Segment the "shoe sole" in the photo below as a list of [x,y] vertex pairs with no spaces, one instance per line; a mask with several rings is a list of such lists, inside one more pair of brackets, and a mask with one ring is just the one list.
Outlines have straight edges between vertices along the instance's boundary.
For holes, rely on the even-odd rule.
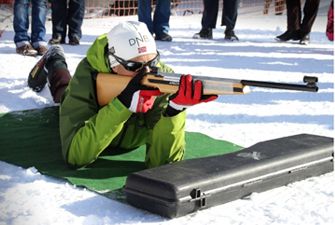
[[194,37],[193,35],[193,39],[197,39],[208,40],[213,40],[213,38],[197,37]]
[[307,45],[311,42],[307,41],[305,42],[299,42],[300,45]]
[[45,76],[40,76],[39,79],[33,79],[31,75],[29,73],[28,80],[28,86],[35,92],[41,92],[47,83],[47,77]]
[[275,38],[274,40],[276,40],[278,42],[286,42],[290,40],[283,40],[279,38]]
[[33,91],[38,92],[42,91],[45,86],[47,82],[47,76],[43,76],[37,77],[40,72],[44,69],[44,67],[46,60],[46,54],[44,54],[44,55],[36,64],[32,69],[29,74],[28,79],[28,85]]
[[69,43],[71,42],[67,43],[72,46],[76,46],[81,44],[79,43]]
[[234,39],[224,38],[225,41],[236,42],[240,41],[238,40],[240,39]]

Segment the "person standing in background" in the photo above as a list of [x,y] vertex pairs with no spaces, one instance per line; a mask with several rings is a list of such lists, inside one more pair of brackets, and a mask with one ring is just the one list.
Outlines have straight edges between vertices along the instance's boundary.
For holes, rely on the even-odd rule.
[[[203,0],[204,8],[201,24],[202,24],[202,28],[199,33],[197,33],[192,37],[196,39],[202,38],[200,39],[213,39],[212,30],[216,28],[216,24],[218,13],[219,5],[219,0]],[[222,21],[221,25],[226,26],[225,33],[225,39],[232,41],[238,41],[239,40],[234,31],[235,25],[237,20],[239,0],[223,0]]]
[[333,16],[334,18],[333,5],[334,4],[333,0],[330,3],[328,11],[327,25],[326,30],[326,34],[327,38],[331,41],[333,41],[333,35],[334,25]]
[[155,35],[155,40],[164,41],[172,41],[172,37],[168,34],[169,30],[169,21],[171,13],[171,0],[157,0],[154,15],[152,20],[151,13],[151,0],[138,0],[138,19],[140,22],[144,22],[147,26],[150,32]]
[[52,37],[49,41],[50,44],[64,44],[66,39],[66,35],[68,34],[69,42],[70,45],[80,45],[80,40],[82,36],[82,32],[81,27],[83,22],[85,11],[85,0],[51,0],[52,16]]
[[299,43],[305,45],[310,42],[310,33],[318,11],[320,0],[306,0],[304,5],[303,12],[304,16],[302,20],[301,4],[301,0],[286,0],[287,10],[287,31],[280,35],[276,37],[277,41],[285,42],[291,40],[299,41]]
[[[44,39],[46,32],[45,24],[47,11],[47,0],[15,0],[13,12],[14,14],[13,26],[15,34],[14,35],[14,40],[16,47],[16,52],[21,55],[30,56],[43,55],[47,50],[47,44]],[[32,6],[31,32],[31,36],[28,35],[29,23],[29,12],[30,2]]]

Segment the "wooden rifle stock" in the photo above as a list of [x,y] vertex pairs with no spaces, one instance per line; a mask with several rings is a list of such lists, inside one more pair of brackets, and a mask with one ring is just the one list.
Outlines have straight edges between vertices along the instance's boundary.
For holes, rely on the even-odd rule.
[[[295,84],[247,80],[242,80],[222,78],[199,76],[191,76],[196,80],[201,80],[203,83],[203,93],[206,95],[217,95],[240,94],[244,94],[250,92],[249,87],[250,86],[291,90],[304,91],[317,92],[318,88],[316,84],[318,80],[317,77],[311,77],[305,76],[303,81],[308,84]],[[117,75],[115,74],[99,73],[96,78],[96,85],[98,102],[100,106],[104,106],[114,98],[120,94],[133,77],[129,76]],[[147,73],[142,80],[142,84],[149,87],[158,89],[163,93],[175,93],[178,91],[179,81],[181,74],[169,73]]]

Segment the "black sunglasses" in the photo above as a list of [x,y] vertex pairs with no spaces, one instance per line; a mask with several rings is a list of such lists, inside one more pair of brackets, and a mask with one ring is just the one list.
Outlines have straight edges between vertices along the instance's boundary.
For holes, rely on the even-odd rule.
[[120,57],[116,56],[114,53],[110,52],[108,53],[113,56],[117,62],[121,64],[125,69],[129,71],[136,72],[147,66],[150,68],[152,68],[156,66],[157,65],[160,58],[160,55],[158,51],[157,50],[157,55],[151,60],[147,62],[143,63],[144,62],[137,62],[130,60],[125,60]]

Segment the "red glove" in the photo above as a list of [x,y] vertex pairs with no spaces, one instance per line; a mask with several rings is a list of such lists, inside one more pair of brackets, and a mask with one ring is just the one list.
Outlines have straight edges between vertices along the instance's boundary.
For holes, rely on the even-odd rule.
[[182,75],[180,79],[179,87],[178,92],[170,97],[169,106],[176,110],[182,111],[183,110],[189,107],[200,103],[207,102],[215,100],[218,96],[216,95],[203,95],[203,86],[202,81],[198,80],[193,81],[193,79],[191,75]]

